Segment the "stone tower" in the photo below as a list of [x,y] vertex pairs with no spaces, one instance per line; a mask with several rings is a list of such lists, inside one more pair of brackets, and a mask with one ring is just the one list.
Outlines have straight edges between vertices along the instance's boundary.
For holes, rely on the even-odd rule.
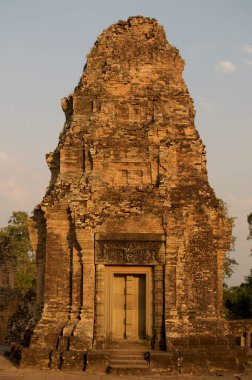
[[43,201],[36,208],[30,227],[32,242],[37,254],[38,277],[37,290],[37,302],[42,314],[32,336],[30,348],[23,351],[23,365],[32,364],[66,368],[73,357],[75,362],[82,363],[85,352],[108,349],[114,342],[122,348],[128,343],[144,343],[149,350],[171,350],[181,347],[203,346],[227,341],[229,331],[222,317],[222,283],[223,259],[230,246],[231,224],[208,182],[204,147],[194,124],[195,113],[192,100],[182,77],[184,62],[177,49],[168,43],[163,29],[156,20],[139,16],[112,25],[99,36],[89,55],[78,85],[71,96],[61,99],[66,121],[57,148],[47,155],[47,162],[52,174],[51,181]]

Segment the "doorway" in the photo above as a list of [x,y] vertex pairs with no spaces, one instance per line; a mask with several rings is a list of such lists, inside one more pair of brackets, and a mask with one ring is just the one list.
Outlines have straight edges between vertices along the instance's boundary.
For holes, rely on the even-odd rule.
[[152,283],[152,267],[124,267],[106,266],[106,297],[105,320],[107,341],[112,342],[119,341],[124,342],[128,341],[137,342],[150,341],[152,334]]
[[112,289],[113,287],[112,302],[112,339],[124,339],[140,341],[146,339],[146,274],[121,274],[115,273],[113,277],[113,282]]

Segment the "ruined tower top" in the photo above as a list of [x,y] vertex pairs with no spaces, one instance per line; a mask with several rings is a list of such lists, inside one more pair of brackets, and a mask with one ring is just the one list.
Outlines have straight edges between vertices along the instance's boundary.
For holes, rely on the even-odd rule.
[[[130,67],[139,66],[142,64],[150,64],[154,66],[156,61],[162,56],[164,60],[162,65],[167,65],[167,59],[169,55],[173,55],[178,57],[178,51],[168,43],[163,27],[158,24],[157,20],[143,17],[141,16],[131,17],[126,21],[120,21],[107,29],[98,37],[96,42],[88,57],[86,71],[87,75],[88,74],[90,67],[93,72],[97,70],[97,76],[104,67],[104,60],[98,59],[105,55],[106,55],[108,60],[107,65],[115,65],[123,62],[129,64],[129,59],[131,63]],[[180,65],[176,61],[176,68],[179,69],[183,68],[182,60],[179,56]],[[96,65],[93,66],[95,60]]]
[[46,204],[55,199],[65,199],[71,209],[74,202],[74,216],[82,226],[87,224],[87,217],[83,220],[83,210],[79,213],[75,198],[94,199],[87,203],[86,215],[89,208],[92,215],[95,197],[101,209],[95,223],[92,216],[92,228],[102,223],[104,212],[115,216],[118,222],[118,213],[126,216],[125,203],[131,206],[131,217],[134,210],[154,209],[159,215],[164,213],[164,203],[168,208],[182,204],[187,205],[194,200],[203,203],[218,207],[214,193],[208,183],[204,148],[194,124],[195,111],[191,97],[182,76],[184,62],[177,49],[168,43],[163,27],[154,19],[139,16],[131,17],[126,21],[120,21],[106,29],[98,38],[90,52],[80,80],[72,95],[62,99],[62,108],[66,116],[66,122],[60,137],[59,145],[54,152],[47,155],[47,161],[52,173],[51,185],[45,199]]
[[[204,149],[194,125],[194,107],[187,88],[182,77],[184,63],[177,49],[168,43],[163,29],[154,18],[131,17],[126,21],[121,21],[111,26],[99,36],[87,59],[81,79],[73,94],[67,98],[62,98],[62,108],[66,115],[66,124],[60,138],[60,143],[54,154],[48,155],[47,159],[53,173],[52,184],[58,179],[66,181],[85,179],[85,183],[106,193],[110,189],[110,194],[106,194],[107,202],[115,188],[129,187],[133,192],[138,187],[151,187],[150,191],[158,192],[158,197],[164,196],[169,199],[175,186],[187,186],[200,182],[207,183]],[[190,190],[184,192],[183,198],[185,202],[190,194]],[[77,154],[74,160],[69,158],[73,153]],[[205,195],[209,198],[209,186]],[[60,150],[60,166],[58,161]]]

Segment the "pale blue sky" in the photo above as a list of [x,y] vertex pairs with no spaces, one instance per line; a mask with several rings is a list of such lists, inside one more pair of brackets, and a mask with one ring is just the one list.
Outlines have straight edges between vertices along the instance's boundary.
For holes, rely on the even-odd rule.
[[184,77],[196,107],[196,125],[207,151],[209,180],[217,195],[230,205],[230,214],[237,217],[234,233],[237,238],[235,257],[240,264],[230,283],[241,283],[252,267],[252,259],[249,255],[251,244],[245,240],[249,230],[245,218],[252,210],[252,184],[250,155],[252,138],[252,0],[92,0],[42,0],[0,0],[0,126],[1,130],[0,149],[0,225],[6,225],[12,210],[25,210],[30,212],[41,200],[50,179],[44,156],[56,147],[59,134],[63,126],[64,116],[60,106],[60,98],[72,92],[78,81],[85,63],[86,56],[99,34],[111,24],[134,15],[142,15],[156,18],[164,26],[169,42],[177,47],[186,62]]

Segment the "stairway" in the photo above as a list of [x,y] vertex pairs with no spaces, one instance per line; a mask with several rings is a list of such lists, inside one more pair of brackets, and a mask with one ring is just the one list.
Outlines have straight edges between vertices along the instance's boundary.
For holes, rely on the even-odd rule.
[[6,353],[7,355],[10,354],[10,349],[11,349],[10,345],[5,344],[1,344],[0,347],[0,355],[3,355],[3,357]]
[[149,367],[148,356],[149,358],[148,352],[143,351],[139,350],[129,349],[113,349],[115,350],[110,350],[109,355],[109,363],[107,369],[107,374],[126,375],[138,375],[149,374]]

